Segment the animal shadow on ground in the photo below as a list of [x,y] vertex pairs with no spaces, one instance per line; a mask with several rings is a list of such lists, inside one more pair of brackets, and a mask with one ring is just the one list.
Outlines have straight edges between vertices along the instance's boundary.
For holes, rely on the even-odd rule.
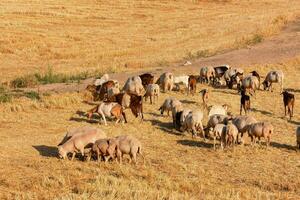
[[203,141],[195,140],[188,140],[184,139],[186,140],[178,140],[177,143],[183,145],[194,147],[209,148],[211,148],[209,149],[213,148],[213,144],[207,143]]
[[57,155],[57,147],[53,146],[39,145],[34,146],[36,145],[32,146],[34,148],[38,151],[41,156],[48,157],[56,157]]
[[251,111],[256,112],[258,112],[265,115],[272,115],[272,113],[267,111],[261,110],[255,108],[251,108]]
[[287,144],[283,144],[275,142],[271,142],[270,146],[281,149],[294,150],[296,150],[296,146],[292,146]]
[[99,123],[99,120],[94,119],[90,119],[77,117],[72,117],[68,120],[73,121],[80,122],[95,123]]
[[296,125],[300,125],[300,124],[299,120],[298,122],[293,120],[288,120],[288,122],[289,122]]
[[76,110],[76,114],[82,117],[86,116],[86,112],[78,110],[77,112]]
[[193,104],[198,103],[194,101],[188,100],[184,99],[186,100],[181,100],[182,103],[187,104]]
[[290,88],[289,88],[284,89],[291,92],[300,93],[300,89]]
[[239,95],[239,93],[235,90],[229,90],[231,91],[227,90],[218,90],[214,89],[214,90],[211,91],[214,92],[219,93],[230,94],[235,95]]
[[162,122],[158,120],[154,120],[156,119],[152,120],[144,120],[146,121],[150,121],[152,125],[153,126],[163,131],[168,133],[169,134],[178,135],[182,135],[181,133],[174,129],[173,128],[173,123],[171,122]]
[[144,113],[146,114],[153,115],[151,116],[158,117],[162,117],[164,116],[159,113],[151,112],[148,113]]

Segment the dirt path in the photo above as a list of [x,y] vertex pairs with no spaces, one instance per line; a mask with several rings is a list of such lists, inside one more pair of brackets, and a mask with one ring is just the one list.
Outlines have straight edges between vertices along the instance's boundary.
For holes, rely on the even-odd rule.
[[[231,66],[244,66],[258,64],[263,64],[283,62],[286,60],[294,57],[300,55],[300,19],[298,19],[294,22],[290,23],[283,29],[281,33],[266,40],[256,45],[247,48],[234,50],[221,54],[206,58],[202,58],[194,61],[191,65],[183,66],[182,63],[176,63],[171,66],[162,68],[147,70],[145,69],[140,71],[130,72],[126,72],[111,74],[111,78],[119,80],[122,84],[128,77],[146,72],[150,72],[157,76],[163,72],[161,71],[170,71],[179,74],[183,73],[187,74],[198,73],[200,67],[207,65],[214,65],[228,64]],[[61,83],[44,85],[34,88],[28,88],[25,90],[38,90],[41,92],[64,92],[81,91],[94,80],[91,78],[83,81],[79,84],[75,83],[67,84]]]

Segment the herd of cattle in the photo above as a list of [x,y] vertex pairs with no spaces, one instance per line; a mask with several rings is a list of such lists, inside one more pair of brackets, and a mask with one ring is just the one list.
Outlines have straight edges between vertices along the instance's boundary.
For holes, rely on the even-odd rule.
[[[259,72],[253,71],[245,77],[243,69],[229,67],[228,65],[213,67],[201,67],[199,75],[181,76],[175,76],[169,72],[163,73],[155,83],[153,74],[146,73],[139,76],[129,77],[121,91],[119,81],[110,79],[108,74],[103,75],[100,79],[96,79],[93,85],[89,85],[86,89],[92,94],[94,101],[101,101],[101,103],[88,111],[87,116],[90,120],[96,112],[99,114],[107,126],[106,117],[115,118],[117,122],[127,123],[127,121],[124,109],[130,109],[132,113],[135,117],[140,117],[143,121],[143,97],[146,102],[149,97],[151,105],[156,102],[161,92],[176,91],[185,91],[189,94],[195,95],[197,83],[207,84],[217,87],[227,87],[231,89],[235,87],[241,95],[240,104],[240,115],[234,116],[228,110],[228,105],[214,105],[208,106],[209,94],[209,89],[204,89],[200,91],[204,108],[208,110],[208,124],[204,127],[202,123],[204,114],[202,110],[192,110],[185,108],[182,103],[174,97],[170,97],[166,99],[159,109],[162,115],[167,112],[168,117],[170,112],[172,113],[173,124],[174,128],[182,132],[187,131],[192,133],[192,137],[198,136],[200,132],[204,140],[210,138],[214,138],[214,148],[216,148],[216,140],[219,139],[221,149],[229,147],[233,147],[237,144],[244,144],[243,136],[246,132],[251,139],[251,145],[256,143],[257,138],[260,144],[263,137],[268,147],[274,130],[272,123],[266,122],[259,122],[253,117],[246,114],[250,109],[250,98],[262,84],[264,90],[272,90],[272,83],[279,83],[283,97],[285,112],[288,111],[290,119],[293,117],[293,112],[295,100],[294,94],[283,90],[283,84],[284,76],[283,72],[279,70],[271,71],[266,75],[265,79],[261,84]],[[132,136],[124,135],[113,138],[107,138],[105,133],[100,129],[88,126],[70,130],[59,144],[58,149],[59,158],[66,158],[69,153],[72,153],[72,160],[77,153],[81,153],[83,157],[87,156],[88,161],[91,157],[100,160],[118,159],[120,163],[124,154],[129,154],[131,159],[136,163],[136,158],[137,154],[142,155],[141,150],[142,146],[140,141]],[[296,131],[296,136],[297,146],[300,150],[300,126]],[[246,115],[241,115],[243,109]]]

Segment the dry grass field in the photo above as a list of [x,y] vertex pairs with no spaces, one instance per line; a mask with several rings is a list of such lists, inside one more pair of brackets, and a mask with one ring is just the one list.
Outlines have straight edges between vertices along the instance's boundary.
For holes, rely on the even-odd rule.
[[[84,117],[77,114],[88,110],[92,106],[82,103],[82,94],[75,93],[69,94],[54,94],[42,97],[41,101],[34,101],[27,99],[16,99],[11,103],[1,105],[0,128],[0,146],[1,150],[0,159],[0,199],[59,199],[63,200],[76,199],[299,199],[300,193],[300,152],[295,150],[295,127],[300,124],[299,108],[300,104],[300,83],[297,79],[300,75],[300,58],[281,64],[252,66],[246,67],[246,72],[256,69],[264,76],[268,70],[280,68],[285,72],[285,88],[293,88],[296,96],[295,115],[292,121],[283,117],[282,98],[279,94],[279,86],[275,85],[275,92],[258,91],[257,98],[252,98],[252,110],[250,114],[260,121],[269,121],[275,126],[275,133],[272,137],[271,146],[267,149],[258,146],[254,147],[249,146],[249,139],[246,140],[246,147],[238,146],[235,150],[213,151],[212,141],[205,142],[201,139],[192,139],[190,134],[183,134],[174,130],[171,123],[171,118],[166,116],[160,116],[157,110],[164,99],[169,96],[174,96],[182,101],[187,108],[202,109],[199,95],[189,96],[174,92],[160,95],[159,103],[152,105],[145,103],[145,121],[141,123],[140,120],[134,118],[130,111],[126,111],[129,121],[126,125],[110,123],[106,126],[96,123],[89,124]],[[63,136],[68,128],[89,125],[102,128],[110,136],[125,134],[132,134],[143,142],[146,161],[145,167],[140,160],[136,167],[126,162],[121,166],[116,163],[105,163],[74,161],[61,161],[56,156],[56,146]],[[239,97],[235,90],[209,88],[212,92],[210,104],[221,104],[226,103],[232,106],[230,110],[235,114],[239,113]],[[209,87],[199,84],[197,90]]]
[[49,0],[42,1],[38,0],[1,0],[0,5],[1,32],[0,39],[0,83],[25,74],[46,71],[50,65],[57,73],[77,73],[89,70],[112,71],[130,70],[137,68],[164,66],[171,62],[178,61],[187,58],[205,57],[229,49],[237,48],[258,42],[264,38],[277,33],[286,22],[292,20],[300,14],[300,4],[298,0],[230,0],[226,1],[210,0],[159,1],[103,0],[71,0],[67,1]]

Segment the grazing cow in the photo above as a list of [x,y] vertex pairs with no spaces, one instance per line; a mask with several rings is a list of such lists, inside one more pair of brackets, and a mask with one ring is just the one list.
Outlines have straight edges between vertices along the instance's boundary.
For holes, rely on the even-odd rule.
[[201,111],[191,111],[193,112],[189,112],[189,113],[186,117],[181,128],[181,131],[191,131],[192,133],[192,137],[194,137],[196,136],[199,129],[200,129],[201,132],[204,139],[205,140],[206,140],[204,131],[202,123],[203,116],[203,112]]
[[150,97],[150,101],[151,105],[155,100],[155,96],[157,101],[158,101],[158,98],[160,94],[160,90],[159,85],[155,84],[148,84],[146,88],[146,92],[144,96],[146,101],[147,101],[147,98]]
[[204,104],[205,108],[207,108],[209,96],[209,90],[208,89],[204,89],[199,92],[201,94],[202,98],[203,106]]
[[293,112],[294,108],[295,98],[294,94],[287,92],[289,91],[285,91],[281,93],[283,96],[283,100],[285,112],[285,117],[286,115],[286,111],[287,109],[285,108],[288,108],[288,113],[290,117],[290,121],[291,120],[293,116]]
[[84,155],[84,149],[93,145],[95,142],[96,141],[100,139],[106,138],[106,134],[101,130],[97,128],[88,128],[90,129],[86,129],[86,133],[82,134],[77,134],[73,136],[63,144],[58,147],[58,156],[63,159],[67,158],[67,154],[70,153],[72,153],[72,161],[74,158],[76,153],[79,152],[80,152],[83,157]]
[[142,154],[142,146],[140,141],[134,137],[132,136],[126,135],[122,135],[115,138],[110,139],[109,141],[109,145],[108,150],[107,150],[109,154],[113,159],[117,156],[118,159],[121,165],[122,161],[122,159],[124,154],[128,154],[130,156],[130,160],[129,163],[131,163],[133,161],[135,165],[137,162],[137,154],[141,155],[145,163],[145,159],[143,155]]
[[255,94],[256,89],[260,88],[259,87],[259,81],[256,76],[249,75],[249,76],[244,77],[241,82],[241,86],[238,88],[240,92],[242,86],[244,90],[249,89],[251,95],[252,95],[251,91],[253,91]]
[[192,93],[192,95],[194,95],[196,91],[196,88],[197,80],[195,76],[191,75],[190,77],[189,75],[188,82],[188,93]]
[[163,92],[170,91],[172,91],[174,84],[174,77],[172,73],[168,72],[164,73],[163,73],[157,81],[156,84],[160,85],[160,86],[163,90]]
[[140,77],[138,76],[133,76],[135,77],[128,78],[128,79],[125,84],[123,88],[123,91],[129,94],[134,94],[139,96],[143,96],[145,92],[144,86],[142,85],[142,81]]
[[300,149],[300,128],[299,126],[296,130],[296,143],[298,148]]
[[110,117],[114,117],[117,119],[116,122],[117,124],[120,120],[124,120],[126,124],[127,123],[126,116],[121,105],[115,102],[104,102],[99,105],[95,107],[87,112],[88,117],[90,120],[93,114],[93,113],[97,113],[101,115],[101,116],[104,121],[105,125],[107,125],[106,118],[105,116]]
[[260,139],[262,136],[265,140],[267,148],[270,144],[271,135],[273,134],[274,130],[273,125],[267,122],[257,122],[259,123],[255,123],[251,124],[248,128],[248,133],[250,138],[251,136],[251,141],[252,145],[256,143],[256,138],[258,138],[260,143]]
[[211,66],[207,66],[209,67],[202,67],[200,70],[200,78],[202,83],[203,81],[209,84],[209,83],[213,83],[215,76],[215,71],[213,67]]
[[185,76],[175,76],[174,79],[174,85],[178,88],[180,84],[183,84],[184,85],[186,89],[188,89],[189,83],[189,76],[183,75]]
[[269,91],[271,87],[271,92],[273,92],[272,83],[280,83],[281,91],[282,93],[283,89],[283,85],[284,75],[282,71],[280,70],[276,70],[274,71],[270,71],[267,75],[265,79],[262,84],[263,84],[264,88],[264,90],[268,90]]
[[250,109],[250,96],[248,95],[246,95],[246,91],[242,85],[241,89],[241,93],[240,108],[240,115],[242,115],[242,110],[243,108],[246,115],[247,113]]
[[250,116],[237,116],[232,119],[233,124],[237,127],[239,132],[241,135],[241,143],[243,143],[243,134],[247,132],[248,131],[248,127],[252,124],[257,122],[257,121],[254,117]]
[[154,82],[154,76],[152,74],[148,73],[145,73],[139,76],[142,82],[143,87],[146,89],[149,84],[153,84]]
[[99,86],[103,84],[103,83],[108,81],[109,79],[109,75],[108,74],[104,74],[100,79],[96,79],[94,82],[95,87],[96,86]]
[[143,110],[143,101],[142,96],[138,96],[138,95],[131,94],[130,97],[131,97],[130,100],[130,106],[129,106],[131,110],[135,117],[141,116],[142,121],[144,119]]

